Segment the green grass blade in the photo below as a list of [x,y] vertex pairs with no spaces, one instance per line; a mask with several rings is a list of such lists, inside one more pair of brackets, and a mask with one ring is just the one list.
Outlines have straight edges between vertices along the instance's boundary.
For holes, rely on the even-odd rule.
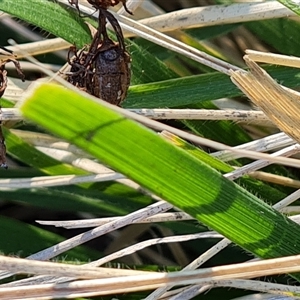
[[[0,215],[0,231],[1,237],[0,252],[7,255],[12,255],[12,254],[24,257],[48,247],[52,245],[60,242],[64,240],[64,238],[58,235],[43,229],[39,228],[35,226],[24,223],[17,220],[8,218]],[[74,259],[83,261],[87,261],[90,259],[99,257],[99,253],[96,251],[83,246],[73,249],[64,254],[63,258]]]
[[[164,136],[169,140],[175,145],[186,151],[196,158],[207,164],[222,173],[227,173],[231,172],[235,169],[230,165],[210,155],[204,151],[193,145],[172,134],[168,133]],[[288,193],[285,193],[278,190],[261,181],[252,178],[248,176],[244,176],[238,179],[239,185],[240,185],[249,191],[255,191],[257,196],[270,202],[274,204],[276,203],[288,195]],[[237,166],[240,165],[237,161],[233,163]],[[281,167],[277,167],[277,169]]]
[[[185,106],[211,100],[215,100],[224,97],[232,97],[241,96],[242,94],[230,80],[230,78],[226,75],[218,73],[207,73],[209,74],[198,75],[175,79],[173,79],[157,82],[132,86],[129,90],[128,96],[122,105],[127,108],[159,108]],[[299,81],[300,73],[299,69],[274,66],[266,68],[268,73],[282,84],[291,88],[299,85]]]
[[132,74],[131,85],[134,85],[143,83],[147,83],[155,81],[162,81],[167,79],[174,78],[178,77],[174,72],[167,68],[165,64],[150,52],[149,51],[133,42],[130,42],[129,52],[130,52],[132,57],[131,68]]
[[99,159],[194,217],[207,226],[221,233],[243,248],[260,257],[267,258],[297,254],[300,250],[300,227],[259,199],[236,184],[226,179],[218,172],[189,154],[166,141],[155,133],[111,110],[101,103],[95,102],[80,95],[59,86],[46,84],[38,87],[34,93],[27,98],[21,108],[25,116],[57,135],[68,140],[87,151]]
[[[110,193],[104,193],[96,189],[85,189],[75,186],[70,187],[53,188],[25,189],[21,189],[4,191],[0,191],[0,197],[8,202],[9,201],[16,202],[43,208],[44,209],[54,210],[58,212],[73,212],[71,213],[84,212],[91,213],[96,216],[108,216],[125,215],[152,203],[152,199],[141,196],[134,198],[135,197],[130,198],[123,193],[123,195],[113,195]],[[122,205],[125,201],[127,205]],[[134,195],[133,190],[130,194]]]
[[3,11],[39,27],[53,34],[62,38],[71,43],[75,43],[79,48],[91,42],[91,38],[90,32],[84,21],[84,19],[79,17],[77,13],[70,9],[66,9],[54,1],[38,0],[0,0],[0,10]]
[[299,22],[289,19],[273,19],[257,22],[252,22],[245,24],[246,28],[250,29],[253,33],[263,41],[277,50],[276,52],[279,52],[288,55],[300,56],[300,43],[298,39],[290,38],[297,36],[299,32],[300,28]]
[[3,131],[5,136],[6,142],[7,151],[10,155],[26,164],[35,168],[47,174],[54,175],[65,175],[69,174],[80,175],[85,175],[89,174],[89,173],[80,169],[67,164],[64,164],[52,158],[41,152],[31,145],[22,140],[22,139],[4,127],[3,126]]

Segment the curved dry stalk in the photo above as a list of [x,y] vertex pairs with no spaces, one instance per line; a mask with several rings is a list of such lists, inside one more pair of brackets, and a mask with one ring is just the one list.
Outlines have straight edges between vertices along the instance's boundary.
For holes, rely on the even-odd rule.
[[[108,217],[106,218],[85,219],[81,220],[58,221],[42,220],[36,220],[36,222],[42,225],[46,225],[58,227],[62,227],[67,229],[86,228],[99,226],[119,219],[123,217]],[[181,212],[175,212],[171,213],[166,213],[158,214],[154,216],[144,219],[136,223],[137,224],[150,223],[154,223],[180,221],[193,220],[195,219],[185,213]],[[294,214],[300,212],[300,206],[285,206],[297,200],[299,195],[297,191],[297,194],[293,194],[292,202],[290,197],[283,199],[284,203],[281,206],[280,211],[285,214]],[[300,223],[300,219],[298,222],[298,216],[290,216],[289,218],[293,219],[295,222]]]
[[[110,173],[116,175],[111,175],[116,179],[110,179],[116,181],[133,189],[152,197],[153,199],[162,200],[155,195],[147,191],[141,186],[133,181],[120,174],[117,173],[103,165],[93,160],[86,157],[82,157],[82,154],[75,154],[69,151],[53,148],[56,144],[56,143],[51,145],[41,146],[35,146],[36,149],[60,162],[69,164],[73,166],[92,173],[99,174],[105,174]],[[59,146],[68,146],[61,143],[59,143]],[[39,143],[33,142],[34,146]],[[76,180],[80,180],[78,177]],[[98,180],[97,178],[95,182]]]
[[[11,179],[7,188],[15,188],[19,183],[24,188],[30,188],[33,186],[40,186],[40,187],[80,183],[90,179],[95,182],[98,181],[104,181],[115,180],[132,188],[140,190],[142,187],[121,175],[98,163],[90,159],[79,156],[65,150],[54,149],[54,148],[48,146],[46,147],[35,146],[38,150],[55,159],[63,163],[67,163],[84,170],[98,174],[99,178],[96,176],[52,176],[33,178],[32,180],[28,179]],[[259,160],[236,169],[233,171],[224,175],[228,180],[234,180],[244,175],[265,167],[273,162],[270,160]],[[299,144],[294,145],[271,154],[270,157],[285,156],[290,156],[299,152]],[[0,189],[2,184],[4,184],[3,188],[7,184],[8,180],[0,181]],[[172,141],[170,134],[166,137]],[[154,197],[151,193],[150,195]]]
[[48,147],[54,149],[69,151],[71,153],[79,156],[83,156],[86,158],[91,156],[82,150],[75,146],[69,143],[51,135],[43,133],[29,131],[16,129],[11,129],[11,132],[15,134],[30,144],[37,147]]

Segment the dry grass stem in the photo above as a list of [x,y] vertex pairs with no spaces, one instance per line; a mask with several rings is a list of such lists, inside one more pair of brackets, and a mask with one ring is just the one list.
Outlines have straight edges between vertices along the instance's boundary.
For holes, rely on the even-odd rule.
[[[280,133],[275,134],[243,144],[235,147],[237,149],[245,149],[260,152],[265,152],[274,150],[280,148],[290,146],[290,145],[295,143],[295,141],[284,133],[280,131]],[[224,150],[226,151],[218,151],[211,154],[213,156],[223,161],[228,161],[236,159],[242,157],[238,154],[232,153],[230,151]]]
[[296,68],[300,68],[300,58],[292,56],[280,55],[281,54],[266,53],[247,49],[245,52],[247,54],[248,58],[256,62],[261,62],[276,65],[280,65],[292,67]]
[[262,181],[271,183],[299,189],[300,187],[300,181],[286,177],[278,175],[268,173],[259,171],[255,171],[248,174],[252,177]]
[[269,120],[267,116],[263,112],[259,111],[241,110],[220,110],[198,109],[129,109],[129,111],[145,116],[152,119],[159,120],[173,120],[171,119],[178,120],[227,120],[249,122],[255,122],[256,125],[258,121],[259,122],[265,122]]
[[[161,201],[151,205],[133,212],[125,216],[120,219],[107,223],[101,226],[97,227],[82,234],[80,234],[51,247],[45,249],[41,251],[27,257],[28,259],[41,260],[48,260],[77,246],[85,243],[93,239],[103,235],[107,233],[131,224],[138,222],[140,220],[153,215],[164,212],[172,208],[173,206],[163,201]],[[0,273],[0,278],[2,279],[12,275],[12,274],[6,272]]]
[[[36,220],[37,223],[44,225],[52,225],[58,227],[63,227],[69,229],[92,227],[98,226],[123,218],[121,217],[107,217],[109,218],[86,219],[82,220],[64,221],[48,221]],[[194,220],[194,218],[183,212],[175,212],[169,213],[158,214],[154,216],[138,221],[136,224],[145,223],[153,223],[177,221]]]
[[[239,3],[227,5],[213,5],[179,10],[161,15],[141,20],[140,23],[162,32],[173,31],[173,30],[193,28],[203,27],[226,24],[230,24],[258,20],[262,20],[285,17],[294,16],[296,15],[294,13],[276,1],[270,1],[262,3]],[[125,32],[125,36],[132,36],[132,34]]]
[[[257,277],[266,275],[290,273],[299,271],[300,255],[296,256],[254,262],[202,269],[202,270],[178,272],[166,273],[146,273],[139,272],[139,276],[132,275],[120,277],[110,276],[111,278],[77,281],[66,283],[27,286],[25,287],[6,287],[0,288],[0,293],[1,299],[18,299],[22,293],[24,299],[29,299],[29,297],[36,297],[36,299],[52,299],[50,298],[41,298],[55,295],[62,297],[67,295],[71,298],[82,296],[95,295],[108,295],[114,293],[152,289],[155,287],[180,284],[214,284],[218,281]],[[30,267],[30,273],[54,273],[56,272],[68,276],[76,274],[80,277],[97,276],[103,277],[107,275],[103,269],[95,268],[84,268],[81,266],[73,266],[54,263],[29,261],[17,258],[6,258],[1,260],[2,266],[11,267],[14,271],[23,272],[26,268]],[[138,272],[127,270],[112,270],[110,269],[106,272],[117,272],[125,274],[127,272]],[[299,287],[289,287],[291,292],[297,292]],[[86,270],[85,274],[82,270]]]
[[109,278],[115,276],[125,276],[130,275],[150,273],[150,272],[131,270],[108,268],[98,268],[91,266],[84,265],[86,266],[66,264],[50,262],[46,262],[26,259],[9,257],[0,255],[0,269],[6,270],[15,274],[23,274],[46,275],[51,275],[82,279]]
[[100,266],[114,260],[122,257],[128,255],[132,254],[145,248],[159,244],[172,243],[177,243],[196,239],[209,238],[223,238],[223,236],[215,232],[205,232],[203,233],[193,234],[178,236],[174,235],[174,236],[160,238],[152,239],[137,243],[131,246],[125,248],[121,250],[115,252],[100,259],[87,264],[85,265],[94,266]]
[[56,186],[69,185],[85,183],[90,182],[102,182],[115,180],[120,179],[125,177],[123,175],[112,171],[101,174],[81,176],[71,175],[45,176],[28,178],[6,179],[0,179],[0,190],[5,191],[12,189],[27,188],[47,187]]
[[[242,176],[250,173],[254,171],[265,167],[271,164],[271,162],[270,161],[262,160],[258,160],[256,161],[251,163],[247,165],[245,165],[231,172],[224,175],[224,177],[225,177],[230,180],[234,180]],[[296,154],[300,151],[300,145],[296,144],[280,150],[274,153],[273,153],[269,155],[273,157],[280,156],[290,156]]]
[[[21,44],[16,47],[17,46],[7,46],[8,49],[14,52],[18,59],[26,57],[29,55],[34,56],[42,54],[44,54],[56,51],[67,49],[70,47],[70,43],[69,43],[64,40],[60,38],[54,38],[52,39],[46,39],[46,40],[27,43]],[[24,56],[24,52],[26,52],[25,54]]]

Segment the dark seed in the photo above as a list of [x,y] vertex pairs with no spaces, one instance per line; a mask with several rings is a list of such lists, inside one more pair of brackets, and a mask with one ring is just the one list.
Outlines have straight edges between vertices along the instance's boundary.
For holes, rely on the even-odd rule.
[[[97,6],[99,13],[99,24],[98,29],[88,50],[84,49],[77,54],[75,46],[70,48],[68,61],[71,66],[71,72],[67,75],[67,80],[74,85],[83,90],[114,105],[119,105],[125,99],[130,83],[131,75],[130,66],[131,58],[125,47],[124,37],[120,26],[117,20],[112,14],[102,7]],[[108,36],[105,25],[107,20],[110,22],[117,36],[118,43],[112,41]],[[112,0],[103,1],[99,0],[88,0],[90,4],[98,5],[101,1],[101,5],[107,4],[112,5]],[[74,58],[70,61],[70,54],[74,54]],[[77,5],[76,1],[72,0],[72,4]]]
[[100,51],[95,57],[93,61],[94,72],[93,75],[93,82],[91,86],[92,87],[90,93],[108,102],[113,104],[118,105],[125,99],[130,82],[131,73],[130,70],[130,57],[128,53],[120,48],[118,44],[114,44],[110,49],[104,51]]

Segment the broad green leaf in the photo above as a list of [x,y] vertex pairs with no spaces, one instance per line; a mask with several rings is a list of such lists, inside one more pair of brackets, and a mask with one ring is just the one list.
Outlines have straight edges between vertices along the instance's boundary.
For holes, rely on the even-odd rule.
[[170,144],[155,133],[109,109],[101,102],[96,102],[59,86],[44,84],[35,90],[22,105],[21,109],[25,116],[57,135],[70,141],[153,192],[177,207],[193,216],[204,224],[224,235],[246,250],[262,258],[267,258],[297,254],[300,250],[300,227],[259,199],[236,184],[226,179],[218,172],[186,152]]

